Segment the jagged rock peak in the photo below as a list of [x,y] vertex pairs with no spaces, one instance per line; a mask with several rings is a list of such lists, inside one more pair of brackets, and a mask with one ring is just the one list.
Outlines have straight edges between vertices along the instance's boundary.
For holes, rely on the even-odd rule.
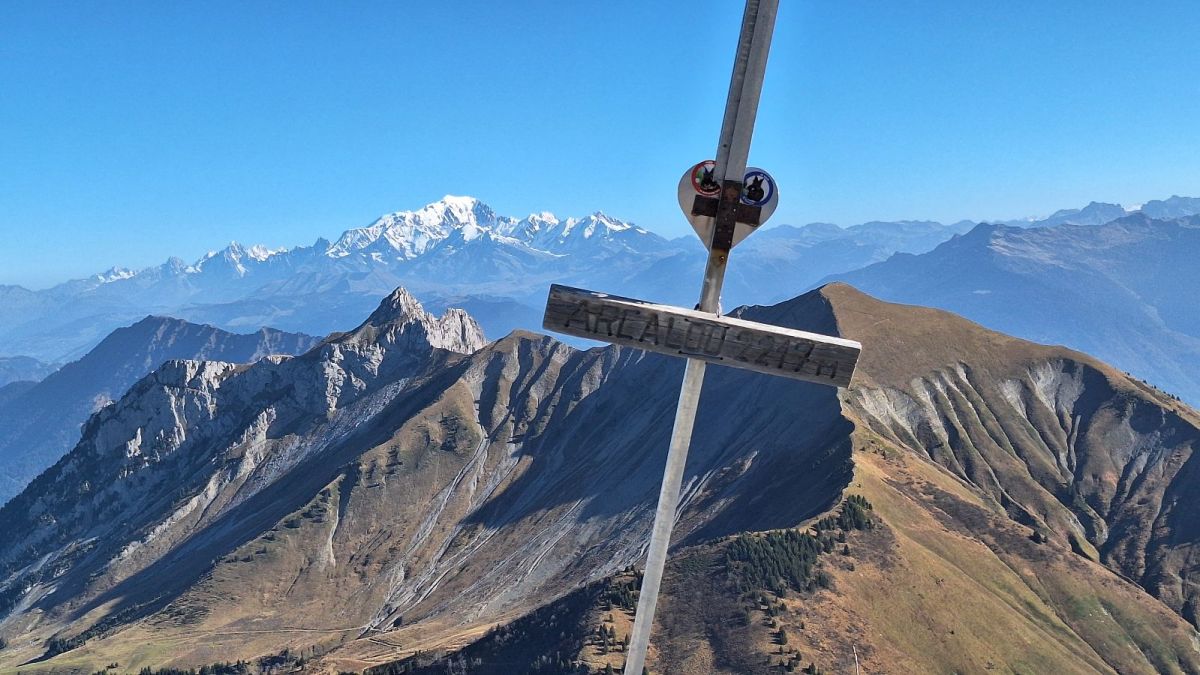
[[410,334],[412,327],[418,327],[431,347],[467,354],[477,351],[487,343],[482,329],[476,321],[462,309],[450,308],[440,317],[436,317],[425,310],[419,301],[405,288],[399,287],[386,297],[354,335],[369,333],[371,338],[380,335]]
[[431,316],[424,309],[420,302],[404,287],[398,287],[393,292],[383,299],[378,307],[368,318],[366,323],[377,326],[381,326],[388,323],[413,319],[418,320],[425,316]]
[[211,389],[216,388],[225,376],[237,368],[237,364],[207,360],[171,360],[166,362],[150,375],[159,385],[199,389]]

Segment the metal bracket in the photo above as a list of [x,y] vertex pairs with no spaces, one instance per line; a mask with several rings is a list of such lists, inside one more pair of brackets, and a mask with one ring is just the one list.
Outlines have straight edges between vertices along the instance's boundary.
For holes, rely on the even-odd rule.
[[726,180],[723,184],[722,190],[719,198],[713,197],[696,196],[691,211],[692,215],[709,216],[715,219],[711,250],[728,251],[732,248],[736,224],[741,223],[757,228],[761,221],[761,207],[744,204],[741,200],[743,185],[740,181]]
[[[761,224],[761,215],[762,207],[749,205],[739,202],[736,207],[735,220],[740,223],[755,227]],[[720,200],[714,197],[706,197],[697,195],[694,199],[691,215],[717,217]]]

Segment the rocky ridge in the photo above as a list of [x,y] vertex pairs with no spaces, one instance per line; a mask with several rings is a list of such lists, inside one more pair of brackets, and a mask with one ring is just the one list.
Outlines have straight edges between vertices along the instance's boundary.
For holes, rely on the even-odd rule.
[[[49,657],[48,666],[79,667],[116,660],[133,667],[164,665],[152,646],[170,640],[176,665],[320,648],[325,669],[360,669],[415,651],[452,647],[638,561],[646,543],[681,364],[613,347],[581,352],[544,337],[519,332],[464,355],[405,339],[414,332],[458,336],[473,333],[452,315],[447,330],[430,330],[408,299],[397,293],[369,321],[302,356],[241,367],[217,363],[169,363],[91,421],[79,447],[0,513],[0,528],[11,535],[1,550],[4,664]],[[1186,670],[1199,663],[1185,619],[1194,583],[1186,561],[1195,540],[1186,519],[1195,501],[1184,490],[1198,425],[1193,411],[1083,354],[1008,338],[941,311],[881,303],[839,284],[779,305],[744,309],[747,318],[858,339],[865,353],[853,386],[844,392],[721,368],[709,372],[688,469],[676,547],[704,546],[727,535],[795,526],[830,512],[846,489],[864,491],[877,506],[881,529],[875,558],[855,559],[867,578],[844,566],[828,568],[843,591],[820,596],[811,623],[848,611],[858,625],[889,632],[888,643],[863,642],[895,663],[932,667],[923,654],[970,654],[976,667],[1017,657],[1020,640],[1052,632],[1039,664],[1086,663],[1088,672],[1150,672],[1167,664]],[[888,588],[909,628],[900,632],[854,589],[872,587]],[[992,622],[948,614],[935,599],[951,587],[961,600],[991,608]],[[908,611],[928,618],[929,635],[946,649],[929,649]],[[680,624],[697,654],[714,652]],[[996,620],[1017,643],[996,642]],[[1091,603],[1106,610],[1076,612],[1074,603]]]
[[287,333],[268,328],[244,335],[229,333],[211,326],[195,325],[182,320],[151,316],[113,332],[79,360],[65,365],[41,381],[0,398],[0,504],[17,494],[26,484],[63,455],[80,439],[80,429],[89,416],[121,396],[131,385],[166,361],[174,359],[213,359],[249,364],[271,354],[293,355],[304,352],[320,340],[311,336]]

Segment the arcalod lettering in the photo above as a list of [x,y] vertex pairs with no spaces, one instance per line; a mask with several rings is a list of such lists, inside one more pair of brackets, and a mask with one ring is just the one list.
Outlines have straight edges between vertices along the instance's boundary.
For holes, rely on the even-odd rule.
[[849,383],[861,347],[856,342],[743,320],[555,285],[551,289],[543,325],[548,329],[572,335],[661,353],[702,359],[709,362],[815,382],[844,386]]

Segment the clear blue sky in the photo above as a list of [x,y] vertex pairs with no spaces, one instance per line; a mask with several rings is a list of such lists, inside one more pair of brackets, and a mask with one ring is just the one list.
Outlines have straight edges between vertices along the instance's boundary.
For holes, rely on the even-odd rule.
[[[232,240],[276,246],[303,244],[370,222],[379,213],[418,207],[447,193],[475,195],[510,216],[543,210],[574,216],[600,209],[670,236],[688,231],[675,206],[674,184],[687,165],[713,154],[742,7],[739,2],[66,2],[9,0],[0,4],[0,281],[36,287],[116,265],[140,267],[177,255],[191,260]],[[783,0],[751,160],[777,175],[783,200],[773,222],[852,222],[898,218],[981,219],[1041,214],[1095,199],[1128,203],[1200,190],[1200,2],[830,2]]]

